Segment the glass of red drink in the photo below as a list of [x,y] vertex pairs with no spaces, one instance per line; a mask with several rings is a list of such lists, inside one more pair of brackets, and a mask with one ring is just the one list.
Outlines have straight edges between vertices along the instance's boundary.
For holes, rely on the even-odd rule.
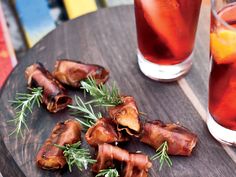
[[138,63],[141,70],[146,76],[155,80],[164,81],[172,81],[177,79],[189,71],[192,64],[192,54],[200,9],[202,0],[134,0],[135,6],[136,27],[137,31],[138,49]]
[[211,69],[209,83],[209,103],[208,108],[209,112],[207,122],[208,128],[211,134],[220,142],[232,145],[236,145],[236,0],[211,0],[212,5],[211,16],[210,44],[210,57]]

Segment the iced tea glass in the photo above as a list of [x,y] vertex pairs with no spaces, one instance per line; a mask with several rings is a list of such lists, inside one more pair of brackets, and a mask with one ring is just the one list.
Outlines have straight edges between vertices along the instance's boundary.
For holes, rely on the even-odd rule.
[[212,7],[211,12],[210,44],[210,60],[211,68],[209,82],[209,92],[208,117],[207,122],[208,128],[210,132],[218,141],[231,145],[236,145],[236,0],[211,0]]
[[155,80],[164,81],[172,81],[177,79],[189,71],[192,64],[192,53],[194,45],[195,35],[197,27],[200,9],[202,0],[134,0],[135,6],[136,27],[137,31],[138,49],[137,55],[138,57],[138,63],[141,70],[146,76]]

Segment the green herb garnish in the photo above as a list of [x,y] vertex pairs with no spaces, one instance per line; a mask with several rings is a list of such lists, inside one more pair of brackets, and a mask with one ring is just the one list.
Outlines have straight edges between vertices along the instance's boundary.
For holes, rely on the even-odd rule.
[[85,81],[81,81],[82,89],[83,89],[90,94],[93,98],[94,99],[88,102],[89,103],[95,103],[95,105],[108,107],[111,106],[115,106],[121,104],[122,102],[119,92],[119,90],[114,83],[112,87],[106,86],[102,84],[97,85],[95,80],[91,77],[90,77]]
[[167,153],[168,149],[168,144],[166,140],[156,151],[156,154],[149,159],[154,160],[159,159],[160,167],[159,166],[159,171],[161,170],[164,163],[165,162],[167,163],[170,168],[172,166],[172,162]]
[[76,165],[79,170],[82,171],[83,169],[87,169],[89,164],[92,164],[96,162],[96,160],[92,159],[90,153],[88,149],[80,148],[81,143],[79,140],[77,143],[70,145],[61,146],[56,144],[53,144],[57,147],[62,150],[67,162],[69,169],[70,172],[72,172],[72,166],[75,165]]
[[118,171],[115,169],[102,169],[104,170],[100,170],[100,171],[95,177],[103,176],[106,177],[118,177],[119,175]]
[[42,97],[42,93],[43,91],[41,87],[37,87],[39,88],[29,88],[30,92],[31,93],[16,93],[16,97],[14,101],[8,101],[13,105],[15,110],[16,110],[15,118],[7,122],[12,122],[15,124],[16,128],[12,131],[10,135],[14,134],[18,135],[20,134],[23,138],[22,127],[23,125],[27,130],[28,128],[28,127],[26,123],[26,117],[28,112],[32,113],[32,109],[36,103],[39,108],[40,106],[41,99]]
[[76,120],[80,122],[83,125],[88,128],[89,128],[94,125],[97,121],[98,119],[102,117],[102,114],[100,112],[96,114],[95,114],[91,105],[89,104],[85,104],[79,96],[75,97],[75,105],[68,105],[69,108],[73,110],[73,115],[78,115],[83,119],[80,119],[76,118]]

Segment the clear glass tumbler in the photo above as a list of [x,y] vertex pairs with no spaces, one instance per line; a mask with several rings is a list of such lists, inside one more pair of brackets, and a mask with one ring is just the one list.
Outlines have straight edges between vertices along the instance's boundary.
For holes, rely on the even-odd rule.
[[172,81],[177,79],[189,71],[192,64],[192,54],[195,38],[201,4],[202,0],[134,0],[135,6],[136,27],[137,31],[138,49],[137,55],[138,57],[138,63],[141,70],[146,76],[155,80],[164,81]]
[[211,12],[210,44],[210,60],[211,68],[209,82],[209,92],[208,117],[207,122],[208,128],[210,132],[218,141],[231,145],[236,145],[236,4],[234,0],[211,0],[212,7]]

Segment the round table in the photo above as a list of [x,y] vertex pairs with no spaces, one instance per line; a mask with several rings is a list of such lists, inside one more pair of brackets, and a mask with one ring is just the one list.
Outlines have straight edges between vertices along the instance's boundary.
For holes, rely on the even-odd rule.
[[[160,119],[165,122],[178,122],[197,134],[199,138],[198,144],[191,157],[181,157],[175,156],[171,157],[174,165],[170,168],[165,164],[161,172],[158,171],[159,166],[158,161],[153,161],[153,166],[149,172],[149,176],[172,177],[196,177],[200,176],[209,177],[236,176],[235,166],[236,158],[236,153],[235,149],[222,145],[214,140],[208,131],[205,122],[206,117],[207,95],[208,60],[209,12],[209,6],[203,6],[201,13],[195,48],[194,63],[193,67],[188,75],[176,82],[170,83],[160,83],[149,79],[142,74],[138,68],[136,54],[136,33],[133,6],[122,6],[118,7],[103,9],[67,22],[61,25],[50,33],[32,48],[28,52],[22,59],[9,78],[1,92],[0,100],[1,104],[0,111],[0,118],[1,122],[0,129],[0,169],[4,177],[13,176],[45,177],[50,176],[93,176],[89,169],[80,173],[75,167],[70,174],[67,169],[56,171],[47,171],[37,168],[35,164],[35,156],[40,147],[50,133],[52,129],[57,122],[71,118],[67,111],[54,114],[49,114],[44,108],[35,109],[32,115],[27,116],[29,128],[29,132],[25,131],[25,137],[23,138],[8,135],[14,127],[6,121],[14,117],[14,111],[8,100],[14,99],[16,92],[26,92],[26,81],[24,78],[24,71],[27,66],[36,62],[41,62],[52,72],[56,59],[67,58],[78,60],[89,63],[94,63],[102,65],[110,70],[110,78],[108,83],[115,81],[123,94],[134,96],[138,104],[139,110],[146,113],[149,120]],[[135,139],[121,147],[133,152],[141,151],[151,156],[155,153],[154,149],[140,143]],[[82,96],[83,91],[70,91],[71,96],[75,94]],[[94,152],[84,141],[82,146],[89,148]]]

